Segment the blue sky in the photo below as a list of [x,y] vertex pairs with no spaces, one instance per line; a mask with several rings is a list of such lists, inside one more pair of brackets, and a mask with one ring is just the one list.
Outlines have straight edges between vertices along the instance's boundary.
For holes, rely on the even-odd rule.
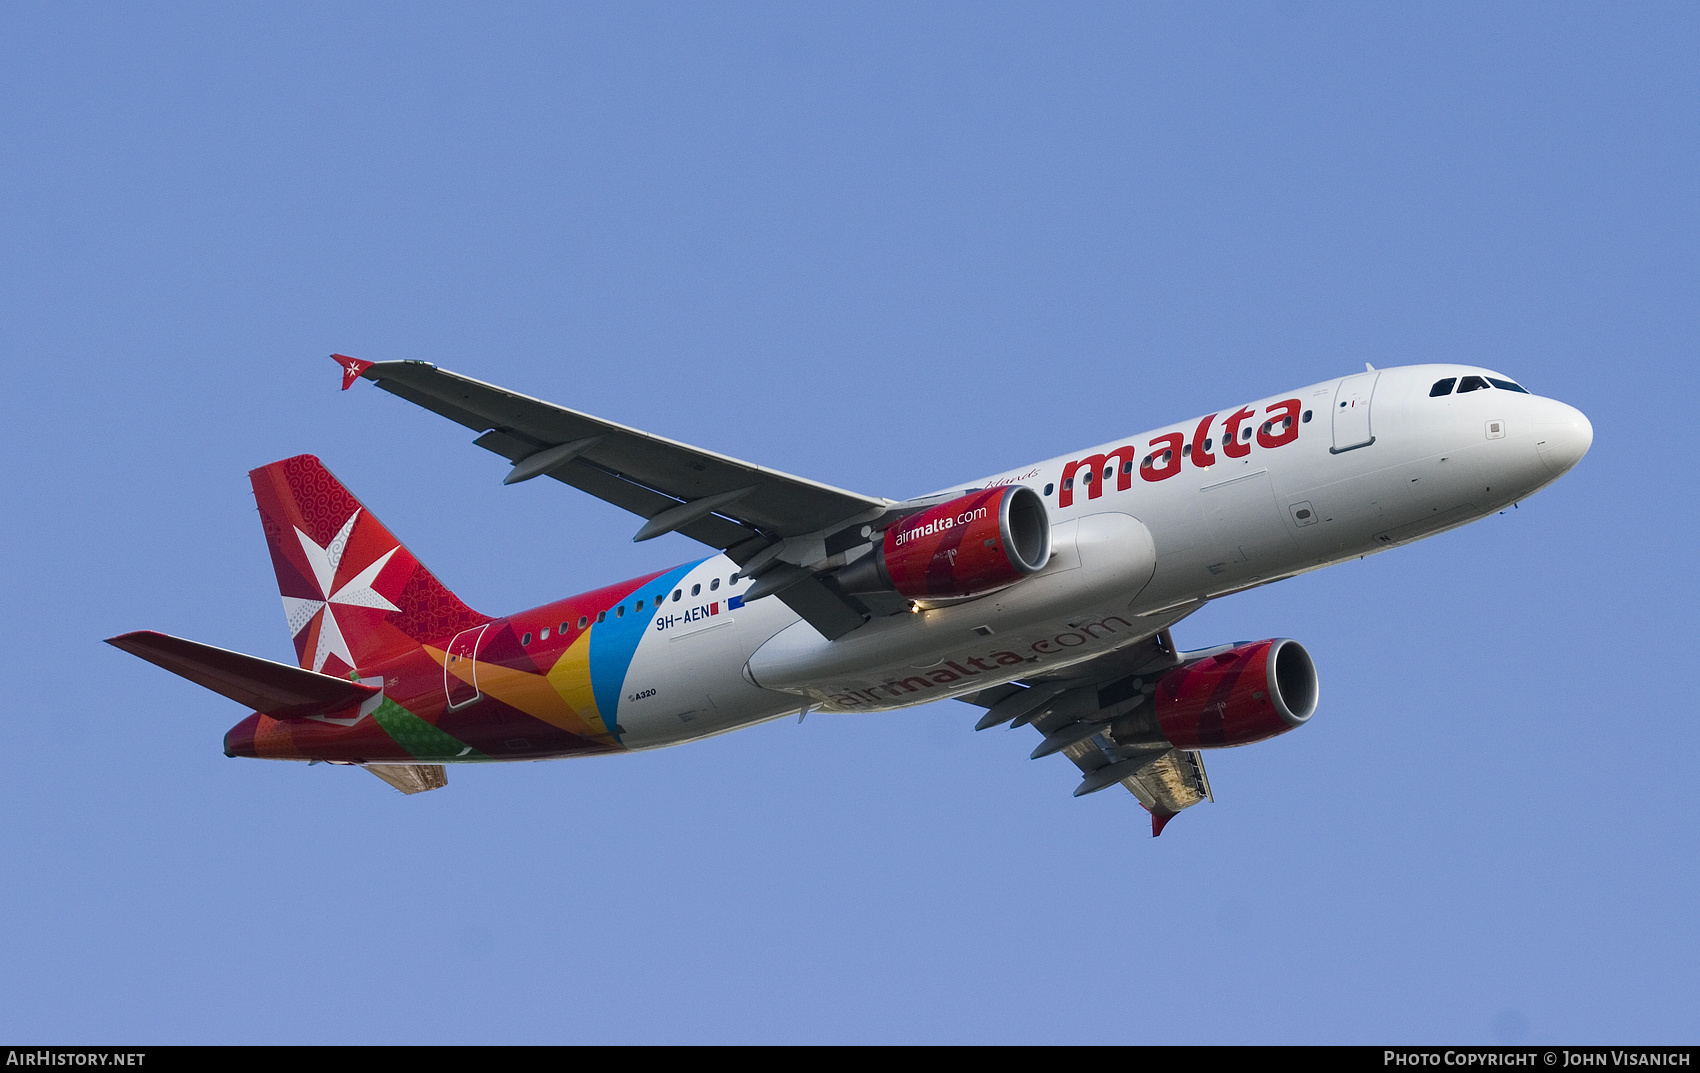
[[[1700,1017],[1696,788],[1693,406],[1700,327],[1700,17],[1692,5],[1282,3],[1225,5],[6,5],[0,15],[0,342],[4,355],[6,722],[0,793],[0,1036],[46,1042],[1693,1042]],[[1158,841],[1127,794],[1074,799],[1067,760],[1028,761],[1029,731],[973,733],[977,710],[950,701],[896,714],[786,721],[639,757],[453,770],[448,790],[407,799],[358,771],[224,759],[219,740],[243,711],[99,642],[148,627],[280,659],[291,654],[245,471],[311,450],[474,607],[508,611],[700,555],[680,536],[632,546],[630,516],[547,481],[502,488],[503,464],[457,427],[365,386],[341,395],[329,352],[424,360],[637,426],[862,492],[900,497],[1361,368],[1445,359],[1487,364],[1589,413],[1596,445],[1575,472],[1515,510],[1439,538],[1213,604],[1176,629],[1183,646],[1292,635],[1313,651],[1323,707],[1301,732],[1206,758],[1218,800],[1183,814]]]

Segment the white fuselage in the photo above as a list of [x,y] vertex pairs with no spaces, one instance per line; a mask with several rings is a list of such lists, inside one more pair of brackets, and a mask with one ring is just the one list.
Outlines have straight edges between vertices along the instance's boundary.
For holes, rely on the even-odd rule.
[[[728,613],[693,617],[692,606],[744,592],[751,582],[729,582],[738,567],[723,554],[694,565],[680,583],[685,594],[700,586],[701,596],[668,605],[639,644],[626,677],[617,719],[629,748],[653,748],[703,737],[808,708],[830,711],[883,711],[972,692],[1064,667],[1149,638],[1215,598],[1444,531],[1520,501],[1567,471],[1589,448],[1593,431],[1580,411],[1554,400],[1498,387],[1430,398],[1431,384],[1448,377],[1506,378],[1487,370],[1453,365],[1426,365],[1371,371],[1312,386],[1187,421],[948,489],[1024,484],[1043,496],[1052,527],[1052,559],[1040,573],[983,597],[880,618],[829,642],[776,598],[762,599]],[[1230,451],[1223,444],[1230,420],[1247,410]],[[1293,436],[1280,423],[1292,409]]]

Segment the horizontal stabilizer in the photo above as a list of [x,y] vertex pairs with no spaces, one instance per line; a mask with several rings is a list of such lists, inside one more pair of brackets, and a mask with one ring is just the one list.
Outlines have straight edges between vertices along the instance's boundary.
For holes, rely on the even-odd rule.
[[152,631],[138,631],[107,639],[108,643],[259,712],[275,718],[301,718],[341,711],[360,704],[379,693],[378,688],[333,676]]

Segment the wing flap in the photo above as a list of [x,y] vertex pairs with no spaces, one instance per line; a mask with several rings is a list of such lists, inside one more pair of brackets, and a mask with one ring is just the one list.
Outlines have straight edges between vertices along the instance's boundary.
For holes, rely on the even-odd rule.
[[1155,743],[1136,737],[1133,744],[1118,742],[1110,728],[1121,717],[1146,706],[1150,685],[1146,680],[1176,665],[1180,658],[1167,627],[1141,640],[1101,656],[1017,683],[1010,683],[957,698],[988,710],[975,729],[986,729],[1014,719],[1014,726],[1029,721],[1046,739],[1031,755],[1037,759],[1059,752],[1073,762],[1083,775],[1074,796],[1090,794],[1120,782],[1151,814],[1153,835],[1159,835],[1170,818],[1187,808],[1213,798],[1200,753],[1171,748],[1161,738]]
[[[549,477],[645,518],[652,518],[665,511],[680,506],[682,501],[630,480],[582,458],[575,458],[546,472]],[[726,518],[710,515],[680,527],[678,531],[712,547],[727,548],[756,535],[752,530]],[[474,444],[516,462],[546,448],[529,437],[522,437],[508,429],[491,429],[475,440]]]
[[360,704],[379,693],[380,688],[152,631],[138,631],[107,639],[110,644],[265,715],[277,718],[300,718],[342,711]]
[[[652,518],[664,511],[681,505],[682,501],[662,494],[581,459],[550,473],[552,478],[646,518]],[[728,548],[757,535],[753,530],[722,517],[709,515],[680,527],[678,532],[716,548]]]
[[412,764],[398,765],[365,765],[364,769],[405,794],[413,794],[444,787],[447,783],[445,766],[438,764]]
[[1122,784],[1137,797],[1152,815],[1156,826],[1160,817],[1172,816],[1187,808],[1207,800],[1213,800],[1200,752],[1175,749],[1169,752],[1135,775],[1123,780]]

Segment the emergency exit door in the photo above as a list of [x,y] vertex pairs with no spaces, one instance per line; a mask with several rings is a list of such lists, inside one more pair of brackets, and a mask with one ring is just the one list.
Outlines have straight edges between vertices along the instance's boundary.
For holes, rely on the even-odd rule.
[[481,698],[477,683],[477,665],[476,656],[479,642],[488,624],[460,632],[451,641],[445,654],[444,669],[444,684],[448,707],[452,709],[462,707]]

